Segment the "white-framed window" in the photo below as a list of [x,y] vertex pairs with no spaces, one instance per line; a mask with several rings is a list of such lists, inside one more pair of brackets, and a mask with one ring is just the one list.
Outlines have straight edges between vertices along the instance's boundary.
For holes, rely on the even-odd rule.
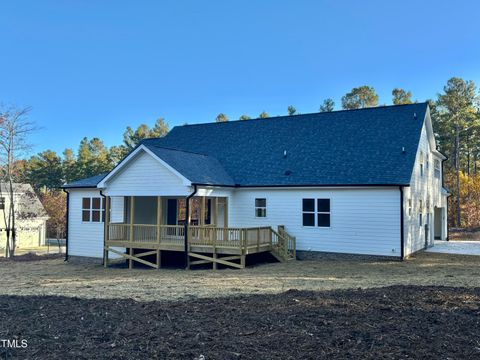
[[422,226],[423,224],[423,201],[421,198],[419,201],[419,226]]
[[419,165],[420,163],[420,176],[424,176],[424,156],[423,152],[420,152]]
[[255,217],[266,217],[266,198],[255,198]]
[[315,199],[303,199],[302,202],[302,220],[303,226],[309,226],[314,227],[315,225]]
[[100,197],[83,197],[82,200],[82,222],[104,222],[105,218],[105,213],[104,198]]
[[331,208],[330,199],[326,198],[312,199],[302,199],[302,222],[303,226],[308,226],[315,227],[313,226],[324,227],[330,227],[331,221]]
[[441,167],[440,160],[436,160],[438,159],[434,160],[434,174],[435,178],[440,178],[441,176]]
[[412,214],[412,200],[410,197],[408,200],[408,205],[407,207],[408,211],[408,215],[411,216]]

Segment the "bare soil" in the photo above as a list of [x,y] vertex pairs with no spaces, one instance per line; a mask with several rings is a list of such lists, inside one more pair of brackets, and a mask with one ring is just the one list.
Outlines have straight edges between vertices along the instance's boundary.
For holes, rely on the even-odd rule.
[[129,299],[87,299],[45,296],[0,296],[0,333],[3,338],[26,340],[29,346],[24,349],[0,349],[0,358],[17,359],[263,359],[472,359],[480,357],[479,336],[480,330],[480,289],[440,287],[395,286],[385,288],[358,290],[339,290],[318,292],[292,290],[276,295],[250,295],[191,300],[171,301],[139,302]]
[[220,297],[235,295],[260,294],[276,294],[292,289],[313,291],[320,290],[370,288],[398,285],[480,287],[480,257],[431,253],[418,253],[412,258],[403,262],[394,260],[322,260],[264,264],[240,270],[227,269],[221,270],[200,270],[188,271],[181,269],[148,269],[104,268],[100,265],[65,263],[61,258],[38,261],[0,261],[0,272],[2,276],[0,295],[32,295],[41,296],[50,295],[88,298],[121,299],[129,298],[139,301],[166,300]]

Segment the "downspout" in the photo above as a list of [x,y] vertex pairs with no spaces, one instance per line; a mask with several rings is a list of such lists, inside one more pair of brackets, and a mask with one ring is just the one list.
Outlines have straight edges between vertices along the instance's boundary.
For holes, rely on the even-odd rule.
[[[106,206],[107,198],[103,193],[101,189],[99,192],[102,197],[104,200],[103,204],[104,203],[105,205],[103,206]],[[105,249],[106,245],[105,240],[105,222],[103,228],[104,233],[103,236],[103,249]],[[103,256],[102,259],[102,265],[104,265],[105,261],[105,256]],[[105,214],[104,222],[106,221],[108,214]],[[104,210],[106,209],[102,209],[102,211]],[[103,252],[104,253],[106,251],[103,251]]]
[[[448,212],[449,203],[448,201],[451,194],[450,194],[448,195],[447,195],[445,212],[444,217],[445,215],[446,229],[446,241],[449,241],[449,231]],[[445,189],[444,182],[444,164],[447,159],[443,159],[441,164],[442,164],[441,174],[442,178],[442,189]],[[442,232],[443,230],[443,222],[442,224]]]
[[67,194],[66,208],[66,224],[65,237],[66,235],[65,244],[65,248],[66,248],[65,252],[65,256],[64,260],[65,262],[68,261],[68,248],[69,228],[69,192],[67,191],[63,188],[62,190]]
[[190,215],[189,217],[190,211],[190,200],[197,192],[197,185],[193,183],[194,190],[191,194],[186,197],[186,212],[185,217],[184,238],[184,261],[185,267],[187,270],[188,266],[188,237],[189,227]]
[[399,187],[400,193],[400,233],[401,253],[400,257],[402,261],[403,261],[405,257],[405,251],[404,244],[405,246],[404,239],[404,194],[403,187],[401,186]]

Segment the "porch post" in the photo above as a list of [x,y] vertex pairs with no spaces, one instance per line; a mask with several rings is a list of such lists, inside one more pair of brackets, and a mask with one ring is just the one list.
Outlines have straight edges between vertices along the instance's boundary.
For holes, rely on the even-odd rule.
[[224,214],[224,227],[227,228],[228,228],[228,199],[229,198],[225,197]]
[[110,197],[106,196],[108,197],[105,197],[105,208],[104,229],[104,267],[108,267],[108,246],[109,234],[110,214]]
[[223,223],[224,231],[224,235],[223,240],[226,241],[228,240],[228,199],[226,196],[224,199],[224,225]]
[[199,223],[200,226],[204,226],[205,224],[205,220],[206,208],[205,210],[206,202],[206,197],[204,196],[202,196],[201,201],[200,222]]
[[218,197],[215,197],[214,200],[213,215],[212,213],[211,219],[213,219],[212,223],[216,226],[214,227],[218,227]]
[[[130,256],[133,256],[133,250],[134,234],[134,227],[135,207],[135,198],[134,196],[130,196],[130,246]],[[129,267],[131,270],[133,266],[133,262],[131,258],[129,260]]]
[[162,203],[161,198],[159,195],[157,198],[157,243],[160,243],[161,239],[160,232],[161,234],[161,229],[160,224],[161,226],[162,212]]

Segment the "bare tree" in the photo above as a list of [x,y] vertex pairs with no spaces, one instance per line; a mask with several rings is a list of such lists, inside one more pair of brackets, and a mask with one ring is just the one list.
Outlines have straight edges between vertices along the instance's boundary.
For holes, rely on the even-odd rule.
[[36,129],[33,123],[28,120],[28,115],[31,110],[29,107],[21,108],[11,106],[9,107],[0,107],[0,179],[1,183],[0,190],[0,197],[9,199],[4,202],[3,213],[4,217],[6,237],[5,257],[13,257],[15,253],[16,241],[17,240],[16,221],[18,214],[15,203],[15,182],[19,175],[19,161],[24,154],[26,154],[31,147],[28,142],[29,135]]

